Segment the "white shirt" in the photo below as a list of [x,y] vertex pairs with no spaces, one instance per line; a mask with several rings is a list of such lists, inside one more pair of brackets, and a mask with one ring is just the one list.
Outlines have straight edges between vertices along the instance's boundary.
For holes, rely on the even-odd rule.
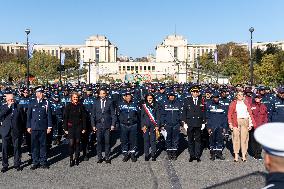
[[247,109],[247,107],[244,102],[245,101],[237,101],[236,107],[237,117],[238,118],[249,118],[249,113]]

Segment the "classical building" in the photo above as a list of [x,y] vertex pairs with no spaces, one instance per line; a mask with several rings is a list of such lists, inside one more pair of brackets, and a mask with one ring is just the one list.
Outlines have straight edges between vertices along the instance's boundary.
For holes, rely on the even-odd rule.
[[[93,36],[91,36],[87,39],[86,40],[84,45],[52,45],[38,44],[34,44],[33,48],[35,51],[42,52],[46,53],[53,56],[60,57],[60,50],[63,51],[67,50],[72,51],[79,51],[81,59],[85,62],[116,62],[117,58],[117,47],[110,42],[105,36],[97,35]],[[20,43],[0,43],[0,48],[5,50],[9,52],[17,54],[21,50],[26,50],[26,44]]]

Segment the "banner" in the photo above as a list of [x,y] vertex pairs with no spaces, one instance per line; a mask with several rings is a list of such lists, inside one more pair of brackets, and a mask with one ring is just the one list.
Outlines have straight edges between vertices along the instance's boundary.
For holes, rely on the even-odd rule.
[[33,43],[29,43],[28,46],[29,55],[28,53],[29,59],[31,59],[33,57],[34,45]]
[[79,64],[79,69],[82,69],[83,67],[84,62],[83,61],[81,58]]
[[214,52],[214,60],[217,65],[218,63],[218,51],[216,49]]
[[61,58],[60,62],[61,60],[61,65],[64,65],[65,57],[65,53],[63,52],[61,52]]

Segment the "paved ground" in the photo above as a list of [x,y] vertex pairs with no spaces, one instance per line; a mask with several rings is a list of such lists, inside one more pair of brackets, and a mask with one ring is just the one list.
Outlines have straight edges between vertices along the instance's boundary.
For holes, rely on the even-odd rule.
[[[113,157],[112,164],[96,164],[96,157],[91,157],[89,161],[80,163],[80,165],[72,168],[69,167],[69,159],[66,155],[68,146],[64,145],[53,147],[51,157],[49,161],[51,165],[49,170],[38,169],[34,171],[30,171],[30,165],[27,164],[28,156],[26,152],[23,155],[24,168],[22,172],[17,172],[13,169],[3,174],[0,173],[0,188],[80,188],[144,188],[151,189],[161,188],[165,189],[170,188],[184,188],[188,189],[211,188],[250,188],[248,189],[260,188],[264,185],[265,177],[265,172],[262,161],[257,161],[249,157],[246,163],[241,162],[235,163],[228,149],[225,149],[226,160],[222,161],[218,160],[213,162],[209,158],[209,150],[203,151],[202,160],[200,163],[195,162],[189,163],[187,150],[183,151],[176,161],[168,161],[165,151],[161,153],[155,162],[145,162],[141,155],[136,163],[130,161],[125,163],[121,161],[122,157],[119,153],[119,142],[112,148],[114,152]],[[10,165],[14,161],[10,157]]]

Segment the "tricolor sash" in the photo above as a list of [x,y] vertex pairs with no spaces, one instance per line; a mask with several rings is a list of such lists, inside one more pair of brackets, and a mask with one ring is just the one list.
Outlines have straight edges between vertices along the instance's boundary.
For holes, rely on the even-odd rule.
[[142,105],[151,122],[155,125],[153,126],[157,126],[157,121],[156,121],[154,116],[152,110],[145,105],[147,104],[144,104]]

